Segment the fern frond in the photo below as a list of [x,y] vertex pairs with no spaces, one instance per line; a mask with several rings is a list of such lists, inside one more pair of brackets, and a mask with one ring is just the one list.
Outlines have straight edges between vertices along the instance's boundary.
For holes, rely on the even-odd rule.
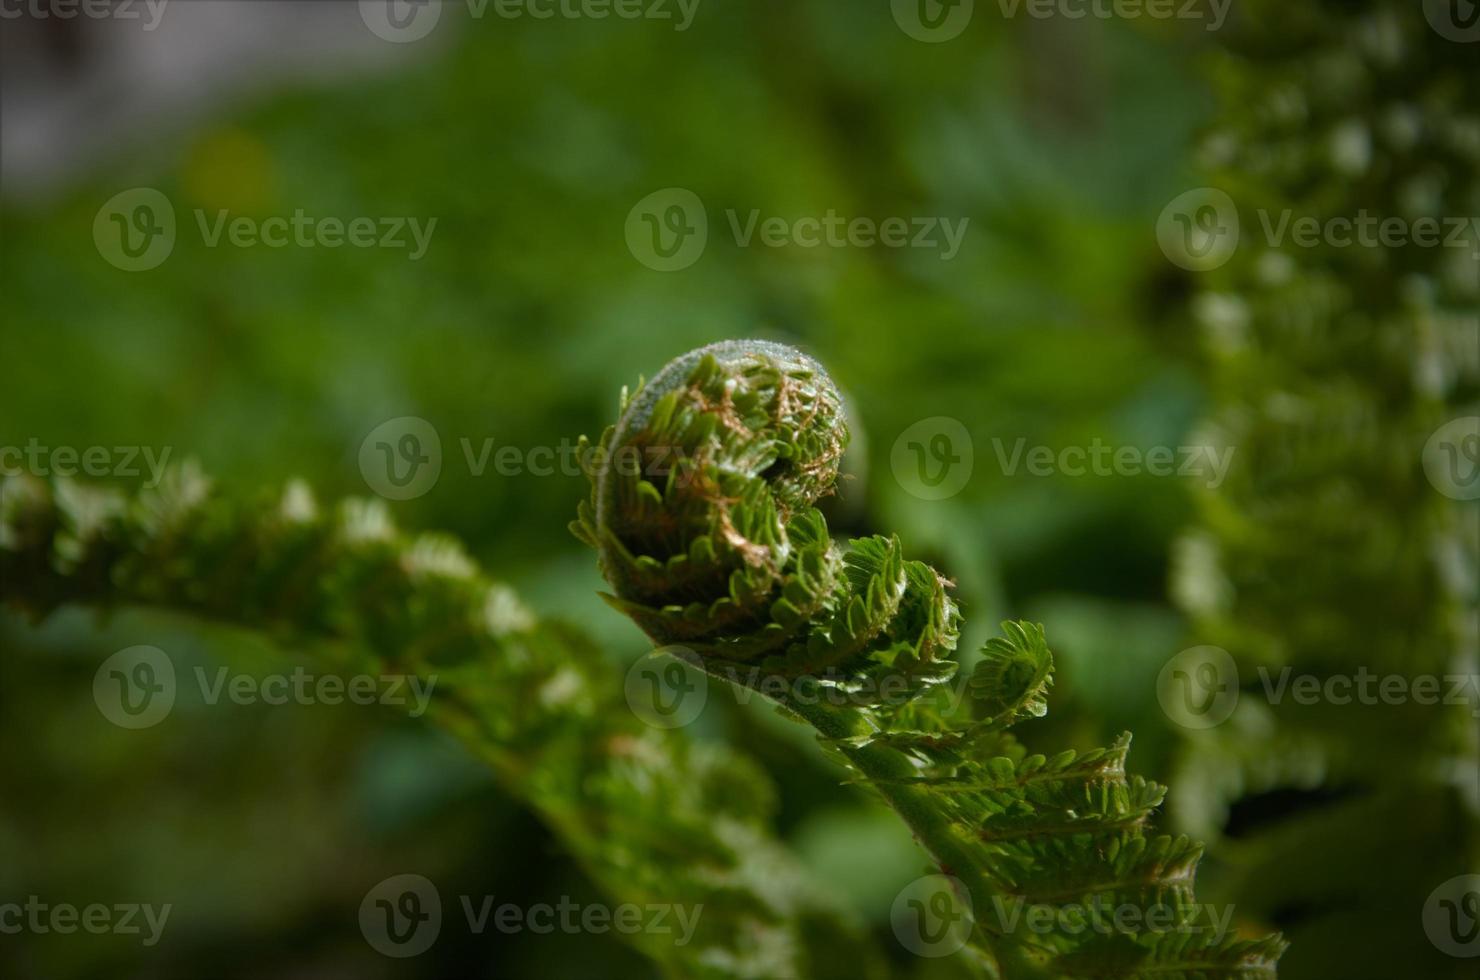
[[[851,770],[852,780],[894,806],[942,870],[963,882],[971,899],[976,947],[995,976],[1137,978],[1155,974],[1217,980],[1271,976],[1283,945],[1277,936],[1253,944],[1208,931],[1192,887],[1201,847],[1182,837],[1148,836],[1149,821],[1166,790],[1124,772],[1128,735],[1107,748],[1050,757],[1026,754],[1006,729],[1046,712],[1054,662],[1040,625],[1008,621],[963,683],[968,707],[956,711],[936,693],[957,674],[958,612],[945,579],[928,566],[905,558],[899,538],[876,536],[834,545],[815,502],[833,489],[848,433],[838,392],[820,365],[792,347],[743,340],[712,345],[675,359],[640,390],[600,441],[605,453],[654,450],[670,464],[655,472],[592,471],[592,492],[573,527],[596,552],[616,605],[662,646],[682,643],[715,676],[732,677],[735,664],[748,664],[785,713],[814,725],[826,751]],[[1145,927],[1116,926],[1107,934],[1063,925],[1079,909],[1120,909]],[[1027,905],[1061,924],[1046,930],[1029,929],[1006,911]],[[831,690],[833,698],[798,697],[802,688]]]

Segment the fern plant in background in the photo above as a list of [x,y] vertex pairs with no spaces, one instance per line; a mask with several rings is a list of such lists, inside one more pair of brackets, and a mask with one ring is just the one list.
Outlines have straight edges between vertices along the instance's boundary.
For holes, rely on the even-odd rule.
[[[1197,639],[1230,652],[1241,698],[1225,722],[1188,735],[1169,801],[1184,836],[1156,836],[1149,825],[1164,789],[1125,772],[1129,735],[1090,751],[1037,754],[1019,737],[1046,710],[1054,665],[1042,627],[1012,621],[978,653],[957,654],[959,615],[947,580],[886,535],[837,544],[816,504],[832,490],[849,434],[836,390],[819,364],[789,347],[753,342],[719,344],[680,357],[622,402],[619,421],[592,447],[592,493],[574,525],[611,584],[610,603],[716,684],[756,689],[811,729],[847,778],[899,813],[955,895],[951,907],[905,903],[916,923],[965,915],[961,966],[995,978],[1266,978],[1285,949],[1276,926],[1295,941],[1279,964],[1286,977],[1472,977],[1474,964],[1437,946],[1426,913],[1473,914],[1435,889],[1480,867],[1480,725],[1470,704],[1310,705],[1266,695],[1280,677],[1477,675],[1478,505],[1442,493],[1430,443],[1442,426],[1480,414],[1480,274],[1473,248],[1284,246],[1258,240],[1281,216],[1444,218],[1480,214],[1480,81],[1469,46],[1435,26],[1446,5],[1388,0],[1296,5],[1257,0],[1237,23],[1218,78],[1226,106],[1206,148],[1212,171],[1245,218],[1243,245],[1196,300],[1208,350],[1218,440],[1239,447],[1228,481],[1201,496],[1202,526],[1181,543],[1175,587]],[[633,941],[673,977],[884,976],[887,960],[774,837],[775,788],[745,755],[642,724],[624,702],[621,677],[582,631],[537,617],[445,537],[398,532],[380,502],[320,507],[302,484],[254,502],[230,497],[189,467],[134,497],[60,480],[8,479],[0,490],[0,599],[39,618],[62,606],[149,606],[267,634],[332,668],[437,677],[431,719],[459,736],[615,901],[705,906],[691,945],[640,934]],[[1216,842],[1195,894],[1196,837]],[[1238,935],[1198,900],[1233,906]]]
[[[1462,43],[1443,3],[1259,4],[1246,9],[1218,74],[1225,109],[1205,148],[1215,181],[1236,202],[1243,227],[1242,244],[1197,299],[1196,312],[1206,337],[1219,440],[1237,446],[1240,460],[1223,488],[1202,494],[1202,525],[1180,547],[1176,591],[1193,618],[1196,639],[1229,651],[1238,675],[1219,679],[1241,695],[1226,721],[1188,736],[1172,808],[1191,832],[1216,839],[1229,864],[1218,881],[1219,895],[1286,930],[1294,943],[1284,971],[1292,977],[1474,977],[1476,966],[1425,932],[1443,927],[1442,883],[1480,870],[1480,722],[1474,690],[1456,705],[1453,685],[1480,677],[1480,505],[1451,479],[1477,479],[1480,402],[1480,245],[1471,227],[1446,244],[1313,245],[1268,241],[1262,226],[1311,218],[1442,220],[1445,238],[1480,212],[1480,82],[1474,43]],[[1298,702],[1280,678],[1357,679],[1363,671],[1375,678],[1440,677],[1440,703]]]
[[[945,875],[959,884],[974,951],[993,977],[1269,977],[1284,944],[1278,937],[1244,940],[1221,934],[1194,899],[1194,873],[1202,848],[1185,837],[1150,836],[1147,821],[1164,796],[1162,788],[1124,772],[1128,736],[1109,748],[1031,755],[1007,729],[1045,711],[1053,664],[1041,626],[1007,622],[963,680],[970,695],[955,706],[943,695],[961,666],[955,655],[958,613],[946,579],[924,563],[905,559],[899,539],[876,536],[837,546],[814,503],[833,489],[848,433],[838,392],[821,366],[797,350],[773,343],[741,341],[711,345],[678,358],[622,401],[619,419],[593,448],[592,494],[571,528],[597,552],[613,606],[632,618],[656,643],[722,682],[748,686],[773,698],[783,712],[815,727],[824,746],[862,783],[896,810]],[[1034,930],[1012,913],[1026,908],[1057,925]],[[1092,929],[1082,916],[1107,910],[1117,925]]]

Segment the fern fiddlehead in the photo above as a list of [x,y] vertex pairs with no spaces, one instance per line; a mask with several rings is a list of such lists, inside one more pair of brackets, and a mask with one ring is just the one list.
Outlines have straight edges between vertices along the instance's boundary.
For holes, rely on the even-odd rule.
[[[754,687],[817,729],[825,747],[902,816],[942,870],[962,883],[974,917],[973,947],[990,974],[1003,977],[1272,978],[1283,943],[1277,936],[1241,941],[1208,929],[1193,893],[1193,874],[1202,849],[1185,837],[1150,836],[1146,825],[1164,789],[1123,771],[1129,736],[1104,749],[1048,757],[1030,754],[1006,730],[1018,720],[1045,713],[1053,661],[1040,626],[1007,622],[964,681],[968,696],[955,707],[942,695],[961,667],[955,653],[959,615],[945,579],[924,563],[905,559],[898,538],[877,536],[836,545],[815,502],[833,489],[848,433],[840,395],[821,365],[798,350],[767,342],[731,341],[699,349],[674,360],[621,404],[619,419],[590,450],[592,490],[571,529],[594,550],[613,593],[605,597],[661,646],[681,645],[713,677]],[[1088,909],[1138,909],[1141,924],[1151,909],[1166,909],[1168,928],[1024,930],[1006,908],[1050,909],[1058,921]]]

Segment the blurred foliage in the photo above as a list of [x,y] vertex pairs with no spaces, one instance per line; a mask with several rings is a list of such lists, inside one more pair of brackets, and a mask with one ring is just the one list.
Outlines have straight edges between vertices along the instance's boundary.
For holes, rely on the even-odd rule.
[[[637,931],[629,940],[673,977],[839,976],[837,951],[845,945],[854,953],[847,977],[877,975],[869,949],[826,891],[810,884],[768,833],[775,797],[763,775],[737,753],[649,727],[624,702],[609,665],[584,636],[557,623],[539,623],[506,586],[486,579],[452,538],[398,533],[381,501],[349,500],[322,512],[303,483],[290,484],[281,495],[249,504],[222,496],[192,464],[170,472],[159,488],[127,496],[61,479],[49,485],[25,475],[0,482],[0,563],[6,604],[41,620],[59,607],[81,604],[104,610],[139,605],[260,632],[301,655],[319,672],[354,678],[402,678],[377,689],[453,733],[498,776],[500,787],[538,814],[614,905],[681,908],[694,922],[680,940],[665,932]],[[150,661],[118,664],[125,676],[145,670],[171,693],[192,681],[168,655],[149,645]],[[482,895],[451,892],[440,922],[471,921]],[[197,664],[199,701],[218,709],[224,705]],[[127,690],[124,705],[140,695],[147,711],[156,695]],[[238,687],[221,668],[221,691]],[[396,756],[390,753],[384,773],[396,774]]]
[[[355,463],[362,439],[384,419],[418,414],[441,432],[444,472],[432,493],[394,507],[404,526],[450,529],[536,609],[592,624],[606,653],[625,663],[645,645],[593,598],[600,579],[563,529],[583,479],[470,473],[462,445],[557,446],[610,416],[613,387],[683,350],[729,336],[768,336],[800,343],[825,361],[846,392],[857,437],[829,519],[842,534],[898,530],[911,552],[955,577],[974,648],[995,620],[1018,613],[1049,621],[1061,663],[1060,710],[1033,725],[1035,743],[1089,747],[1133,727],[1141,770],[1163,776],[1167,733],[1151,683],[1182,622],[1164,598],[1169,545],[1193,513],[1185,484],[1175,479],[1005,476],[992,443],[1178,445],[1206,407],[1192,336],[1173,315],[1191,294],[1189,277],[1166,264],[1149,232],[1162,206],[1191,182],[1188,146],[1213,107],[1199,80],[1210,38],[1198,29],[1161,32],[1090,20],[999,20],[988,4],[952,44],[920,45],[898,31],[885,6],[765,3],[706,6],[684,34],[645,22],[468,20],[450,5],[439,38],[383,70],[264,87],[186,121],[160,120],[55,199],[0,199],[1,445],[146,445],[201,459],[223,484],[246,491],[302,474],[327,497],[366,492]],[[609,937],[464,936],[409,964],[373,956],[359,936],[354,913],[368,884],[411,866],[464,891],[528,903],[590,888],[571,860],[456,747],[384,712],[319,707],[185,712],[145,734],[111,729],[90,705],[89,677],[107,652],[146,641],[206,664],[297,661],[146,613],[127,613],[102,624],[68,613],[35,630],[1,618],[0,733],[26,750],[0,776],[0,893],[94,897],[169,895],[179,907],[165,963],[116,936],[0,946],[0,969],[14,976],[218,975],[519,976],[646,975],[651,968]],[[778,783],[778,824],[809,865],[831,876],[848,852],[877,854],[863,883],[835,879],[908,971],[934,970],[898,950],[887,925],[889,898],[921,870],[912,841],[837,779],[803,731],[760,709],[727,705],[700,719],[701,738],[742,744]],[[951,262],[908,250],[739,247],[719,231],[726,208],[774,214],[969,216],[965,247]],[[385,250],[204,248],[192,209],[253,215],[418,216],[439,221],[425,258]],[[156,186],[174,200],[182,229],[170,260],[145,274],[117,271],[92,249],[91,224],[101,202],[132,186]],[[625,250],[623,220],[637,199],[668,185],[696,191],[711,214],[709,250],[682,273],[651,273]],[[889,472],[890,445],[911,422],[938,414],[960,419],[975,438],[975,475],[961,496],[934,503],[910,497]]]
[[[1442,882],[1480,869],[1480,720],[1473,694],[1455,703],[1453,677],[1473,685],[1480,668],[1480,504],[1439,488],[1426,444],[1439,427],[1480,407],[1480,243],[1467,226],[1458,247],[1401,246],[1284,248],[1256,240],[1219,273],[1193,306],[1207,343],[1219,439],[1238,446],[1242,461],[1223,488],[1199,494],[1203,526],[1180,543],[1177,588],[1200,640],[1231,652],[1245,693],[1224,726],[1190,733],[1174,786],[1174,807],[1192,833],[1225,836],[1210,848],[1223,864],[1221,897],[1287,931],[1293,943],[1281,969],[1285,976],[1474,978],[1476,964],[1440,951],[1426,934],[1425,911]],[[1248,213],[1357,217],[1363,213],[1406,222],[1480,214],[1480,82],[1473,51],[1442,36],[1406,4],[1374,2],[1295,5],[1262,2],[1240,28],[1218,68],[1225,111],[1204,145],[1209,167]],[[1295,677],[1439,678],[1444,703],[1305,704],[1262,694],[1286,669]]]

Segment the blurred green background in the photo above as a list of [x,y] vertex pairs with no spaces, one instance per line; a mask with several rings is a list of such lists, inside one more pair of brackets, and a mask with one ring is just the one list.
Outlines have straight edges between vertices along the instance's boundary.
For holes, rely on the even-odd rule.
[[[0,445],[167,447],[243,493],[304,476],[324,498],[369,493],[356,461],[365,435],[388,418],[424,417],[442,438],[442,477],[425,496],[391,506],[404,527],[448,529],[542,613],[584,623],[620,666],[646,650],[639,633],[598,601],[595,563],[564,528],[586,487],[581,477],[474,474],[462,444],[537,448],[597,432],[614,417],[618,390],[687,349],[722,338],[759,336],[799,343],[826,364],[850,397],[856,435],[843,494],[831,507],[840,534],[898,530],[909,552],[955,577],[973,647],[1007,614],[1044,620],[1062,668],[1051,715],[1024,732],[1045,745],[1096,745],[1131,727],[1139,773],[1165,775],[1175,737],[1155,702],[1156,673],[1186,638],[1167,598],[1169,545],[1194,517],[1186,478],[1005,475],[995,444],[1181,446],[1206,407],[1192,337],[1177,327],[1190,280],[1158,252],[1153,227],[1163,205],[1193,183],[1187,149],[1213,108],[1199,75],[1209,36],[1198,27],[1002,17],[985,4],[961,39],[937,46],[907,37],[882,3],[704,3],[685,32],[664,21],[476,19],[452,3],[426,41],[396,46],[370,34],[352,3],[270,5],[341,32],[366,54],[307,74],[262,57],[234,84],[138,113],[59,178],[7,189],[2,201]],[[385,708],[182,704],[166,724],[134,733],[110,726],[91,703],[91,676],[103,656],[137,642],[167,647],[181,666],[230,664],[249,673],[291,669],[294,652],[140,612],[106,620],[64,613],[37,630],[1,618],[0,732],[10,751],[0,779],[0,895],[174,903],[163,943],[147,949],[130,936],[28,936],[0,939],[0,975],[20,977],[649,976],[649,966],[610,937],[444,933],[432,951],[410,962],[382,958],[361,940],[355,915],[366,888],[412,868],[454,893],[527,903],[594,894],[548,836],[451,740]],[[782,789],[782,835],[886,938],[890,901],[923,863],[897,819],[844,786],[804,733],[765,712],[712,701],[699,725],[703,737],[733,740],[765,762]],[[969,218],[959,255],[877,247],[740,247],[727,232],[726,213]],[[388,249],[205,246],[194,211],[215,215],[414,216],[437,224],[424,258]],[[180,233],[169,259],[148,272],[115,269],[93,247],[93,220],[106,200],[132,187],[155,187],[173,202]],[[890,447],[910,424],[936,415],[960,419],[974,439],[974,474],[963,493],[941,502],[914,498],[891,473]],[[629,209],[667,186],[696,192],[710,216],[707,251],[689,268],[665,274],[638,263],[623,239]],[[47,50],[77,74],[133,25],[109,22]],[[190,44],[198,12],[172,35],[169,10],[150,44]],[[207,3],[229,28],[254,4]],[[42,75],[7,77],[13,109]]]

